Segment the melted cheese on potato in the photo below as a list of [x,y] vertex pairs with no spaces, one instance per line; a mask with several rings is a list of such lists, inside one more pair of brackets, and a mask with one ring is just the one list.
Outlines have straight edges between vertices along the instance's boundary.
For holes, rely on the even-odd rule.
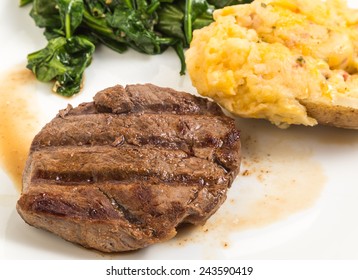
[[345,2],[338,0],[317,1],[305,0],[257,0],[249,4],[226,7],[214,13],[214,22],[210,25],[194,32],[193,39],[186,53],[186,61],[189,75],[199,94],[210,97],[232,113],[245,117],[256,118],[265,118],[282,128],[292,124],[316,125],[317,121],[307,115],[306,108],[299,102],[306,99],[339,105],[347,105],[358,108],[358,104],[352,104],[352,98],[358,100],[358,59],[357,55],[358,45],[358,11],[348,8]]

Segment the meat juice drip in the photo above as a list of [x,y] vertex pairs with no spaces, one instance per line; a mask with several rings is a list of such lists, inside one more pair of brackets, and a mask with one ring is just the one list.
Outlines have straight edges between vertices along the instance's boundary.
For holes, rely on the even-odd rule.
[[15,186],[21,191],[22,172],[24,168],[31,142],[38,128],[38,121],[36,115],[34,103],[35,83],[35,79],[32,72],[21,66],[6,73],[4,75],[0,82],[0,113],[1,117],[0,128],[0,165],[13,181]]

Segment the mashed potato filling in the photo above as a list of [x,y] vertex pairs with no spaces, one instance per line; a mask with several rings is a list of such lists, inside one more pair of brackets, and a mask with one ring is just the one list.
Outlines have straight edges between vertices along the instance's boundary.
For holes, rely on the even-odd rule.
[[186,53],[186,61],[189,74],[193,84],[201,95],[207,96],[213,99],[229,111],[242,117],[255,118],[265,118],[282,128],[292,124],[316,125],[317,121],[307,115],[306,108],[299,102],[305,99],[322,103],[347,106],[358,108],[358,60],[357,56],[358,44],[358,11],[348,8],[345,2],[340,0],[315,1],[307,0],[256,0],[250,4],[231,6],[214,12],[214,22],[210,25],[194,32],[192,43]]

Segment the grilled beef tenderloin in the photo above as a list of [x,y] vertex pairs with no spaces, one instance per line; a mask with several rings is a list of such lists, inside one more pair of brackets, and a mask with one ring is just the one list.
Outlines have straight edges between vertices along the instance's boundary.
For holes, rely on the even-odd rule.
[[47,230],[69,241],[105,252],[115,252],[139,249],[175,237],[177,225],[184,223],[203,224],[225,201],[227,192],[240,168],[240,144],[239,133],[232,119],[224,115],[219,106],[208,100],[168,88],[164,88],[149,84],[123,86],[118,85],[99,92],[94,96],[94,102],[84,103],[75,108],[69,106],[63,110],[36,135],[32,143],[23,176],[23,190],[17,205],[17,211],[28,224]]

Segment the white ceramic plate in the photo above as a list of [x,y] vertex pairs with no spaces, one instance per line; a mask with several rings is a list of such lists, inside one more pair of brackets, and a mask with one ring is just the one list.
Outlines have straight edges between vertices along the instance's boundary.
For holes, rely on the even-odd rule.
[[131,51],[121,55],[102,47],[96,51],[92,65],[86,70],[86,82],[83,91],[74,98],[68,99],[51,94],[50,85],[36,82],[24,71],[27,53],[37,50],[46,44],[41,31],[28,15],[29,7],[19,9],[16,1],[5,0],[0,2],[0,36],[1,40],[0,63],[1,78],[0,95],[1,108],[0,183],[0,259],[7,259],[358,259],[358,132],[325,127],[294,127],[282,131],[265,121],[237,119],[238,126],[241,130],[244,157],[241,172],[229,192],[228,198],[220,210],[202,227],[187,227],[180,229],[178,236],[171,241],[130,253],[108,255],[88,250],[65,241],[51,234],[28,226],[17,214],[15,207],[19,194],[19,173],[30,142],[35,133],[69,103],[76,105],[83,101],[89,101],[98,90],[117,84],[143,83],[147,82],[195,93],[188,76],[179,76],[179,62],[174,52],[170,50],[159,56],[147,56]]

